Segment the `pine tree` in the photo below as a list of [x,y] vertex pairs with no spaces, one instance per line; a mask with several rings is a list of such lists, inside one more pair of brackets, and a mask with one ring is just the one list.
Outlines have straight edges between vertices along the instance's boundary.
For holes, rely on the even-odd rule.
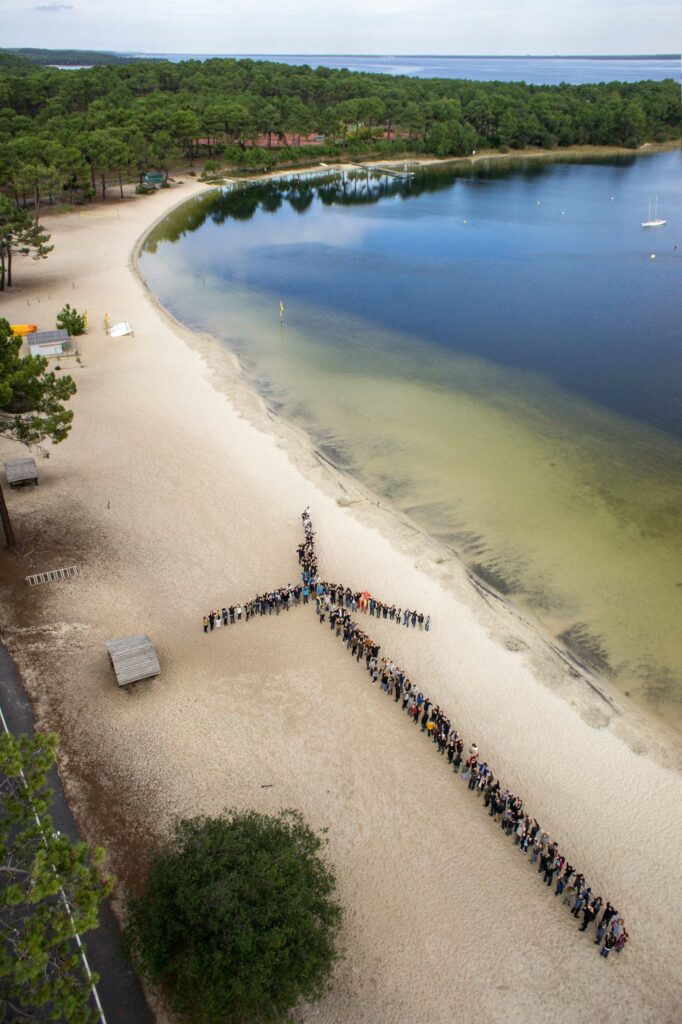
[[34,260],[46,258],[54,247],[49,244],[50,236],[37,222],[30,212],[19,207],[5,196],[0,196],[0,292],[12,286],[13,257],[15,254],[30,255]]
[[97,926],[99,905],[111,890],[112,882],[102,873],[103,850],[90,851],[84,842],[74,842],[55,831],[49,815],[52,793],[46,778],[54,759],[55,735],[17,736],[0,735],[0,1008],[13,1020],[65,1020],[75,1024],[88,1024],[96,1019],[90,1006],[91,986],[98,979],[88,977],[73,937]]
[[[59,378],[47,370],[48,363],[45,358],[37,356],[20,356],[21,338],[13,336],[8,320],[0,319],[0,436],[8,437],[30,447],[37,446],[47,439],[55,444],[65,440],[71,427],[73,413],[62,405],[76,393],[76,383],[68,374]],[[0,518],[4,528],[7,547],[14,549],[16,544],[8,511],[0,487]]]

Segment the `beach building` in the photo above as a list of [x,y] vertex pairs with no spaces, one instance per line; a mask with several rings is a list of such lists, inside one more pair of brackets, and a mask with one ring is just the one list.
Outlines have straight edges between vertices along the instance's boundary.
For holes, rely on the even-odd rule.
[[69,343],[69,333],[64,329],[42,332],[37,332],[31,335],[28,342],[30,354],[34,356],[53,357],[63,355]]
[[145,634],[137,634],[106,642],[106,645],[119,687],[158,675],[160,671],[160,665],[157,653],[149,637]]
[[31,483],[38,486],[38,474],[35,460],[31,457],[24,457],[5,462],[4,466],[7,480],[10,487],[22,486],[26,484]]

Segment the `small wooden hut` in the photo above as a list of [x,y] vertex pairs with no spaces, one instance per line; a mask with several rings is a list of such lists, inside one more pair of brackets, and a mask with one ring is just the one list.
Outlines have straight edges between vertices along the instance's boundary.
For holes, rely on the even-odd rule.
[[149,637],[145,634],[138,634],[110,641],[106,645],[119,687],[158,675],[160,671],[160,665],[156,651]]
[[38,486],[38,473],[35,460],[31,457],[26,457],[8,461],[4,463],[5,471],[8,483],[12,488],[32,483]]

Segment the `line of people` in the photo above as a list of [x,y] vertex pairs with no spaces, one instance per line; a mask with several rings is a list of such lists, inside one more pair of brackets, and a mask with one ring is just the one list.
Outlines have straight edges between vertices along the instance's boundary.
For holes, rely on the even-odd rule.
[[301,583],[280,588],[255,597],[249,602],[211,611],[203,620],[204,633],[257,615],[277,614],[299,603],[308,604],[313,595],[319,622],[329,621],[329,628],[343,641],[357,662],[364,661],[371,680],[399,705],[410,721],[428,737],[453,771],[477,797],[492,819],[536,868],[544,883],[560,896],[576,919],[582,917],[581,931],[586,931],[596,921],[595,942],[602,957],[608,957],[613,949],[620,954],[629,938],[622,917],[609,901],[605,906],[601,896],[595,894],[582,873],[573,867],[537,821],[527,813],[520,797],[516,796],[497,779],[487,762],[482,760],[476,744],[471,744],[465,754],[465,743],[444,711],[423,694],[400,667],[387,657],[379,658],[381,647],[352,619],[351,614],[359,611],[403,625],[429,629],[430,617],[408,609],[402,610],[373,598],[368,592],[353,592],[339,584],[320,580],[310,510],[306,508],[302,514],[304,541],[298,548]]
[[374,597],[367,592],[353,592],[347,587],[319,579],[314,544],[314,533],[308,509],[302,515],[305,534],[304,542],[297,547],[298,557],[301,568],[301,583],[280,588],[258,595],[246,602],[211,610],[208,614],[203,616],[202,626],[204,634],[243,621],[248,621],[257,615],[277,614],[301,603],[305,605],[314,597],[319,611],[320,601],[342,605],[354,612],[359,611],[377,618],[389,619],[399,624],[428,632],[431,625],[431,617],[415,610],[398,608]]
[[[347,604],[347,591],[338,586],[323,584],[321,592],[316,593],[316,610],[321,623],[328,619],[330,629],[341,639],[358,663],[363,659],[372,684],[379,684],[388,697],[392,697],[415,726],[419,726],[454,772],[476,796],[493,820],[537,869],[544,883],[560,896],[576,919],[582,917],[581,931],[586,931],[596,921],[594,944],[598,945],[600,955],[606,959],[613,950],[620,954],[628,940],[628,934],[622,917],[612,904],[593,892],[584,875],[572,865],[536,819],[528,814],[521,798],[515,795],[496,778],[489,764],[481,758],[477,745],[473,742],[465,752],[465,743],[445,712],[413,684],[402,669],[386,656],[379,659],[381,647],[351,618],[352,604]],[[304,580],[318,570],[310,514],[308,509],[303,514],[306,541],[302,559]]]
[[294,586],[290,585],[259,595],[244,603],[212,610],[202,618],[203,632],[208,633],[220,628],[249,620],[257,615],[279,614],[283,610],[287,611],[294,605],[308,602],[309,589],[299,585]]

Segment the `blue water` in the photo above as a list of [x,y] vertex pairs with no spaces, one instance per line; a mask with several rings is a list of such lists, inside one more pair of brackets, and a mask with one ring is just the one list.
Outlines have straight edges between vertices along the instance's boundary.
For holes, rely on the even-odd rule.
[[[150,235],[141,257],[142,273],[167,307],[190,327],[215,335],[237,354],[244,371],[274,411],[306,430],[319,452],[437,540],[465,560],[478,575],[512,597],[582,661],[612,678],[628,698],[642,701],[682,727],[682,582],[682,156],[679,151],[591,163],[493,160],[460,170],[440,167],[403,180],[364,170],[302,175],[207,193],[170,213]],[[650,199],[657,195],[664,228],[644,229]]]
[[[332,186],[330,194],[305,185],[273,184],[260,188],[260,206],[244,211],[241,195],[218,199],[200,232],[182,239],[182,258],[228,282],[235,279],[260,294],[285,295],[290,305],[321,307],[340,317],[350,312],[384,329],[416,336],[445,349],[482,357],[504,367],[538,373],[563,389],[682,437],[682,157],[679,150],[646,158],[591,165],[530,163],[505,174],[494,161],[466,179],[444,171],[419,175],[408,183],[373,183],[356,178]],[[642,228],[653,194],[668,225],[649,231]],[[367,189],[390,192],[381,201],[365,202]],[[228,247],[221,217],[231,218]]]
[[235,57],[240,59],[265,60],[301,66],[322,67],[423,78],[441,78],[517,82],[524,81],[530,84],[576,84],[615,81],[631,82],[645,80],[680,79],[680,56],[654,56],[635,58],[609,57],[605,58],[573,57],[527,57],[344,55],[185,54],[169,53],[151,54],[135,53],[129,55],[161,57],[174,62],[190,59],[206,60],[215,57]]

